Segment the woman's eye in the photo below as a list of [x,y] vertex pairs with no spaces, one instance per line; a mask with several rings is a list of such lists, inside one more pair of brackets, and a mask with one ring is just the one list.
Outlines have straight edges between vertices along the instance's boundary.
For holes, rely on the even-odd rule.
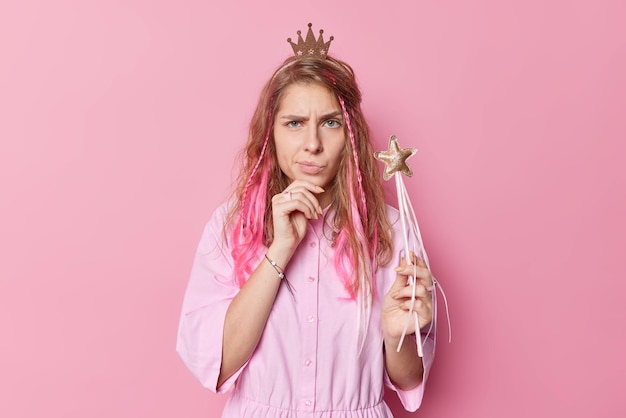
[[326,126],[330,127],[331,128],[335,128],[341,126],[339,121],[335,120],[329,120],[325,122]]
[[298,121],[289,121],[287,124],[288,127],[292,127],[294,128],[300,126],[300,122]]

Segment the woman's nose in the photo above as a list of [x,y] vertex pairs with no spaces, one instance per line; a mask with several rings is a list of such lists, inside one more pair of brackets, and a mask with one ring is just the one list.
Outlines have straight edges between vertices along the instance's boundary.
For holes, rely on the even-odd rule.
[[307,135],[306,142],[306,150],[312,153],[320,153],[323,149],[321,139],[317,127],[311,127]]

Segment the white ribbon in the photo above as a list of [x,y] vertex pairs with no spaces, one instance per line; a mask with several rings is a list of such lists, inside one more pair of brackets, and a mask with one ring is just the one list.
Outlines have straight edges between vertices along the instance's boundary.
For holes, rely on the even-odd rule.
[[[414,265],[414,273],[417,267],[412,263],[410,255],[412,247],[414,249],[413,253],[420,254],[428,269],[430,270],[430,266],[428,258],[423,242],[417,219],[402,178],[401,173],[397,172],[393,175],[395,176],[399,210],[404,242],[404,252],[408,265]],[[448,341],[451,342],[451,325],[447,298],[441,284],[432,276],[433,284],[431,289],[429,289],[432,293],[432,319],[426,335],[422,338],[417,311],[413,311],[416,298],[416,289],[417,281],[414,275],[409,277],[408,282],[412,287],[412,294],[409,312],[397,349],[399,353],[410,324],[413,319],[415,323],[415,330],[417,350],[419,357],[423,357],[423,340],[429,337],[431,333],[436,327],[437,315],[437,303],[438,289],[440,290],[444,302],[448,327]],[[433,338],[436,344],[436,333]],[[408,217],[410,222],[406,222]]]

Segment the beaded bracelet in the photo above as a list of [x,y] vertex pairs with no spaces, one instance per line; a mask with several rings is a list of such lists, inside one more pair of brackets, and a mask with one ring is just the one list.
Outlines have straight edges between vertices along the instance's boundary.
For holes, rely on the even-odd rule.
[[288,280],[287,280],[283,270],[277,264],[274,260],[271,260],[265,253],[265,258],[272,266],[276,271],[278,273],[278,277],[283,281],[284,281],[290,293],[294,296],[294,292],[292,287]]

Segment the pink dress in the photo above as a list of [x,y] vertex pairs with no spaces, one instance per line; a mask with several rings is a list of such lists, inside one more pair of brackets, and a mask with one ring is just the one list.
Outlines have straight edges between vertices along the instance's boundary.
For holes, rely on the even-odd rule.
[[176,350],[186,365],[203,386],[217,393],[231,393],[221,417],[235,418],[250,417],[372,418],[393,417],[383,398],[385,384],[395,391],[406,410],[413,411],[420,406],[426,381],[434,356],[433,339],[427,338],[424,348],[424,380],[418,387],[407,391],[400,390],[392,385],[385,371],[382,332],[380,322],[380,297],[386,293],[395,279],[394,267],[398,264],[402,240],[397,211],[388,206],[387,211],[394,228],[394,260],[377,272],[376,281],[378,298],[374,300],[367,338],[361,356],[357,355],[356,332],[356,303],[350,300],[333,266],[333,250],[328,239],[329,227],[324,231],[322,219],[310,221],[306,235],[284,272],[295,290],[295,300],[284,285],[280,288],[261,340],[249,361],[216,391],[216,385],[220,369],[224,318],[230,302],[240,289],[232,282],[232,260],[228,243],[224,242],[222,230],[228,207],[222,204],[215,212],[206,226],[198,247],[182,309]]

